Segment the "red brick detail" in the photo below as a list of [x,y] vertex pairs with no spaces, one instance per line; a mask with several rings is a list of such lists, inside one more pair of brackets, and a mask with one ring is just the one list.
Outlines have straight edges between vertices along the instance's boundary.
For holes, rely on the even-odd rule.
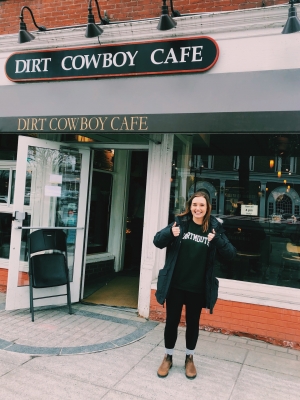
[[[8,270],[6,269],[0,268],[0,292],[4,292],[5,293],[7,288]],[[29,277],[28,273],[24,272],[19,272],[18,281],[18,286],[25,286],[29,285]]]
[[[300,350],[300,311],[279,308],[267,306],[252,304],[223,300],[219,299],[214,309],[214,313],[211,315],[203,312],[200,319],[200,329],[215,332],[231,335],[242,336],[263,341],[284,347],[287,347]],[[166,314],[166,309],[157,303],[155,296],[155,290],[151,290],[150,313],[149,319],[157,321],[165,322]],[[180,325],[185,327],[185,312],[183,308]]]
[[[44,25],[48,28],[57,28],[65,26],[75,26],[87,23],[88,8],[88,0],[27,0],[26,5],[32,9],[37,25]],[[135,20],[158,17],[161,13],[162,0],[117,0],[113,1],[107,0],[100,0],[99,3],[103,17],[105,9],[111,22]],[[174,0],[174,8],[182,14],[236,10],[250,8],[257,8],[262,6],[263,0],[220,0],[210,1],[206,0],[202,1],[196,0]],[[23,0],[10,0],[0,2],[0,34],[4,34],[17,33],[19,29],[19,17],[21,8],[25,5]],[[24,9],[24,22],[26,23],[28,31],[35,31],[36,29],[33,24],[29,12]],[[276,5],[286,3],[286,0],[264,0],[264,4],[268,6]],[[96,22],[98,22],[98,16],[94,2],[92,2],[93,10]]]
[[0,286],[2,286],[6,288],[7,287],[8,271],[7,269],[0,268]]
[[18,279],[18,286],[28,286],[29,284],[29,274],[25,272],[19,272]]

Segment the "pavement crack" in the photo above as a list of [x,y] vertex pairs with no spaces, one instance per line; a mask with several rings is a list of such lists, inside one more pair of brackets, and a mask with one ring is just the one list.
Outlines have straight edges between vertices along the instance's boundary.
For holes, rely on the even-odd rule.
[[244,362],[240,363],[240,368],[237,376],[235,380],[229,395],[228,400],[230,400],[232,396],[232,395],[237,383],[239,380],[240,375],[242,371],[243,367],[245,364],[246,359],[249,352],[249,350],[246,350],[245,356],[243,361]]

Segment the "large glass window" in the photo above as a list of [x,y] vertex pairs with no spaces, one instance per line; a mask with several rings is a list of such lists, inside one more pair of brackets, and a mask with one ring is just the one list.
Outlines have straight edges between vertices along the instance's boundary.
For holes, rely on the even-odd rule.
[[[75,150],[56,150],[33,146],[28,146],[24,205],[28,214],[27,219],[23,222],[23,226],[44,227],[66,227],[68,255],[68,261],[70,281],[73,281],[74,256],[75,251],[77,218],[80,183],[80,176],[82,160],[81,154]],[[27,240],[30,230],[23,229],[22,234],[22,241],[20,257],[18,286],[28,285],[28,269],[27,246]]]
[[212,214],[222,219],[228,237],[237,249],[236,259],[228,263],[219,258],[216,266],[217,277],[274,285],[300,288],[300,169],[297,161],[300,156],[300,135],[267,135],[263,134],[249,135],[232,135],[228,134],[202,135],[175,136],[172,171],[169,221],[173,222],[174,216],[184,210],[186,200],[196,191],[205,191],[210,197],[212,205]]

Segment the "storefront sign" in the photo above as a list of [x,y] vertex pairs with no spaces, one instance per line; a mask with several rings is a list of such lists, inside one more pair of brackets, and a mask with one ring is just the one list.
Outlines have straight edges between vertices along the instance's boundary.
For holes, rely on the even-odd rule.
[[184,73],[205,71],[213,67],[219,57],[219,49],[217,44],[211,37],[197,37],[162,41],[98,46],[32,51],[12,54],[7,60],[5,68],[7,77],[14,82],[49,80],[62,80],[96,78],[158,74]]
[[183,134],[204,133],[255,133],[259,132],[272,133],[280,133],[284,132],[295,133],[295,127],[300,126],[300,113],[297,111],[292,111],[278,112],[260,112],[222,113],[218,112],[214,113],[176,113],[146,114],[125,114],[63,115],[52,114],[16,116],[6,117],[0,116],[0,133],[25,133],[76,133],[80,134],[87,133],[116,133],[120,134],[135,133],[141,134],[164,133],[179,133]]
[[45,132],[58,133],[81,133],[85,132],[96,133],[102,133],[106,132],[115,133],[131,133],[135,132],[140,133],[147,133],[149,126],[149,117],[142,115],[112,115],[108,116],[102,115],[89,115],[87,116],[61,116],[39,117],[10,117],[3,119],[6,121],[4,131],[9,132],[22,133],[33,132],[47,133]]
[[147,120],[148,118],[144,116],[112,116],[108,117],[104,116],[82,116],[80,117],[62,117],[40,118],[18,118],[18,126],[17,131],[42,131],[45,129],[46,131],[57,132],[71,131],[76,132],[97,132],[110,130],[113,131],[148,131]]

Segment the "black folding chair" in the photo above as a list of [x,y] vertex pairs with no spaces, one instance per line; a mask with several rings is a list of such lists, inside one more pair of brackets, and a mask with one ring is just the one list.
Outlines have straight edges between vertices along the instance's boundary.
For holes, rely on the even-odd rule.
[[[63,230],[47,229],[41,229],[30,233],[28,240],[29,276],[30,292],[30,310],[32,317],[32,321],[34,321],[34,308],[33,301],[38,299],[62,296],[67,296],[67,303],[69,307],[69,313],[72,314],[70,290],[69,273],[67,262],[67,250],[66,235]],[[60,286],[62,285],[66,285],[67,292],[64,294],[49,296],[37,297],[33,297],[33,288],[37,289],[51,287]],[[37,254],[35,253],[46,252],[41,254]]]

